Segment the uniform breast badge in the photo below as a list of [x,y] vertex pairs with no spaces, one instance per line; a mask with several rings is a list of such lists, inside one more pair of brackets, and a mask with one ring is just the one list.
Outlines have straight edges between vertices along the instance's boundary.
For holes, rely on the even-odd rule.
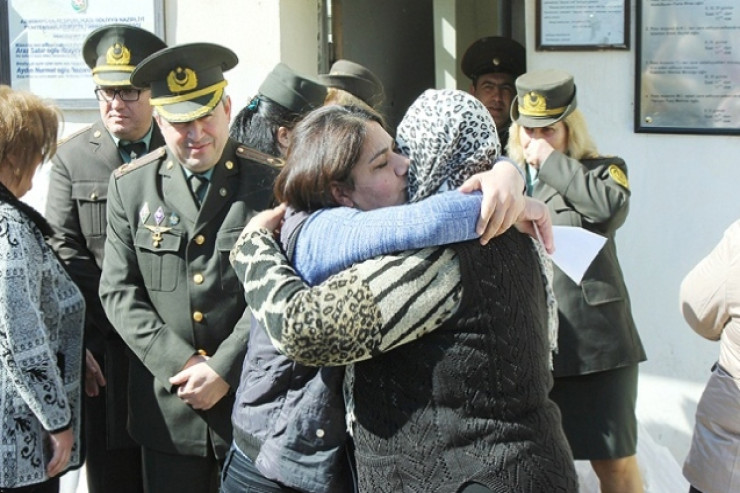
[[[163,239],[162,233],[164,233],[172,229],[171,227],[165,227],[161,225],[161,224],[165,217],[165,214],[161,206],[156,210],[154,215],[155,225],[150,225],[145,223],[142,225],[152,233],[152,245],[157,249],[161,243]],[[140,214],[143,222],[144,222],[144,215]],[[148,207],[145,203],[145,206],[148,212]]]

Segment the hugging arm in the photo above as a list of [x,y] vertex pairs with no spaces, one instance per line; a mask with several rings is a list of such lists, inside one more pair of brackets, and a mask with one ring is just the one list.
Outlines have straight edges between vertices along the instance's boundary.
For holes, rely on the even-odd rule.
[[242,235],[231,261],[244,284],[247,303],[278,349],[287,356],[303,364],[317,366],[342,365],[370,358],[409,342],[435,329],[455,313],[459,305],[462,291],[457,257],[451,249],[433,248],[380,257],[362,262],[310,289],[289,264],[269,230],[259,229]]

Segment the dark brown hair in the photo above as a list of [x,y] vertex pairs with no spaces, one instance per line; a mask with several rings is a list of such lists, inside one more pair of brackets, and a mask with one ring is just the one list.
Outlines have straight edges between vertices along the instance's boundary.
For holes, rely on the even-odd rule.
[[359,159],[365,139],[367,122],[375,122],[383,126],[382,117],[371,109],[354,106],[329,105],[312,111],[294,128],[284,166],[275,183],[275,197],[282,202],[286,202],[298,211],[310,211],[338,205],[331,193],[331,184],[337,183],[351,190],[355,187],[352,181],[351,172]]

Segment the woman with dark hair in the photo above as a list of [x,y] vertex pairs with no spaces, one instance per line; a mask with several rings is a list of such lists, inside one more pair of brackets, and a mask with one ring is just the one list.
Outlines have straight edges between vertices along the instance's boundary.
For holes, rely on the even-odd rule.
[[80,433],[83,320],[85,308],[83,297],[46,241],[53,232],[40,213],[18,199],[30,190],[35,172],[43,161],[55,155],[59,115],[57,110],[33,94],[14,90],[7,86],[0,86],[0,401],[3,450],[0,456],[0,492],[53,493],[59,490],[58,475],[81,464]]
[[[245,287],[248,304],[280,352],[306,365],[348,365],[345,380],[347,421],[354,438],[360,492],[577,491],[573,460],[559,424],[559,412],[547,395],[552,384],[549,355],[556,337],[555,304],[546,287],[550,264],[540,261],[533,241],[512,228],[482,247],[477,241],[399,253],[363,262],[312,289],[291,269],[269,230],[257,226],[275,227],[279,209],[250,222],[232,253],[232,261]],[[293,215],[286,219],[281,235],[298,273],[310,283],[321,281],[330,273],[364,258],[362,254],[422,247],[429,217],[448,217],[431,237],[455,224],[467,235],[450,241],[475,238],[476,194],[464,195],[455,190],[471,173],[490,168],[500,149],[491,116],[478,100],[460,91],[426,91],[412,106],[399,127],[399,141],[411,158],[408,178],[410,205],[359,212],[346,207],[321,210],[297,225]],[[326,108],[313,113],[297,127],[278,190],[291,205],[303,203],[310,210],[338,204],[365,210],[404,202],[403,168],[390,137],[374,122],[365,123],[363,146],[347,157],[358,160],[343,181],[335,170],[330,180],[304,163],[357,147],[340,131],[332,131],[334,115]],[[511,169],[510,163],[494,166],[493,171]]]
[[230,136],[247,146],[275,157],[283,157],[290,141],[290,132],[301,118],[312,109],[322,106],[327,93],[325,86],[309,78],[298,75],[289,66],[279,62],[259,87],[258,93],[236,116],[230,128]]

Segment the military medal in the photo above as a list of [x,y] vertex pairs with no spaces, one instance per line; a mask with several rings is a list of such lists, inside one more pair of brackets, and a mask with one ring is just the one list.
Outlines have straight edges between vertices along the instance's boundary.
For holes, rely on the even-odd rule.
[[164,227],[157,225],[155,226],[144,224],[144,227],[151,231],[152,235],[152,243],[155,248],[158,248],[163,238],[161,233],[167,232],[173,228],[168,227]]
[[[156,224],[155,226],[144,224],[144,228],[145,227],[152,232],[152,243],[155,248],[158,248],[163,238],[162,233],[169,231],[172,227],[166,227],[160,226],[165,217],[165,214],[161,206],[155,211],[154,218]],[[147,216],[148,214],[148,206],[147,208]]]
[[148,203],[144,202],[146,203],[144,204],[139,212],[139,216],[142,223],[143,224],[145,224],[149,217],[150,213],[149,206],[148,208]]

